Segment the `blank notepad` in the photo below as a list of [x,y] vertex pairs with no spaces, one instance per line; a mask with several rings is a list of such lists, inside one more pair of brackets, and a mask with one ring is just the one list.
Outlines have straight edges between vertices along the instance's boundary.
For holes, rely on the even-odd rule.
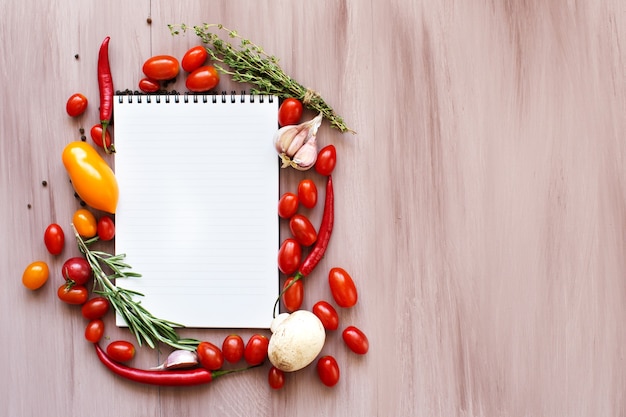
[[[190,327],[225,328],[268,328],[279,286],[276,260],[279,237],[279,226],[276,211],[279,189],[279,166],[272,139],[277,127],[278,100],[272,96],[227,95],[200,96],[116,96],[114,101],[115,145],[115,170],[121,192],[116,215],[116,253],[123,253],[135,272],[142,274],[140,278],[118,279],[116,285],[142,293],[141,302],[154,316]],[[118,325],[125,324],[118,315]]]

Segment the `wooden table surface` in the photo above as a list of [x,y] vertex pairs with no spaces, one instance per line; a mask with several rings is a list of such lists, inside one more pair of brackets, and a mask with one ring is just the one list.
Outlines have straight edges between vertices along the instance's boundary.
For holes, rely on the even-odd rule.
[[[626,293],[626,9],[622,1],[354,1],[342,2],[240,1],[61,1],[1,2],[0,7],[0,171],[1,277],[4,287],[0,294],[0,415],[7,416],[482,416],[626,416],[625,326]],[[358,134],[341,134],[324,124],[318,138],[320,145],[335,144],[339,161],[335,172],[336,226],[327,255],[307,287],[305,307],[329,295],[325,274],[333,265],[348,269],[358,284],[360,302],[352,309],[340,310],[342,327],[353,323],[369,334],[370,352],[361,358],[345,349],[339,332],[330,332],[323,352],[336,356],[341,368],[341,382],[331,390],[320,383],[312,366],[288,376],[285,388],[273,392],[266,382],[269,365],[194,388],[155,388],[121,380],[103,368],[83,335],[85,323],[77,308],[59,302],[56,295],[63,260],[78,253],[71,239],[60,257],[47,254],[42,239],[44,228],[53,221],[69,229],[71,215],[78,207],[60,158],[62,148],[98,120],[97,50],[105,36],[111,36],[110,57],[116,89],[136,89],[144,60],[155,54],[181,55],[200,40],[194,35],[171,37],[167,23],[223,23],[277,56],[287,73],[328,100]],[[21,275],[27,264],[40,258],[51,266],[50,282],[34,293],[21,286]],[[65,114],[65,100],[74,92],[83,92],[91,102],[86,114],[74,120]],[[281,191],[293,190],[298,180],[308,176],[323,185],[321,175],[281,172]],[[140,348],[132,366],[152,367],[162,359],[156,351]],[[187,329],[182,334],[219,342],[229,331]],[[132,339],[126,330],[116,328],[108,317],[106,337]],[[224,77],[219,88],[239,90],[243,87]],[[169,88],[185,91],[182,78]]]

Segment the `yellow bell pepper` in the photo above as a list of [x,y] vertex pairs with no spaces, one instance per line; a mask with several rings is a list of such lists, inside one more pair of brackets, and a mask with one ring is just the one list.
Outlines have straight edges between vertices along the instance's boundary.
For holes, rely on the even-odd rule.
[[62,157],[63,163],[70,177],[73,187],[81,199],[88,205],[93,208],[114,214],[116,210],[119,195],[119,191],[117,181],[113,171],[106,162],[92,146],[85,142],[79,141],[75,141],[68,144],[63,151]]

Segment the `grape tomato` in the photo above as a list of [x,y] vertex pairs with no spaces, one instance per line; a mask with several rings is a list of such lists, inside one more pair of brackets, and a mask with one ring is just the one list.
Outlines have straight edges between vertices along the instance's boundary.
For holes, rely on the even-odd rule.
[[293,98],[286,98],[282,103],[279,108],[278,115],[278,122],[280,126],[293,125],[298,124],[302,116],[303,112],[303,106],[301,102],[297,99]]
[[44,243],[49,253],[53,255],[57,255],[61,253],[64,246],[65,238],[63,230],[61,226],[55,223],[51,223],[46,229],[44,233]]
[[308,179],[304,179],[300,181],[298,186],[297,193],[299,202],[305,207],[310,209],[316,206],[318,194],[316,184],[312,180]]
[[181,61],[181,66],[185,71],[190,73],[204,65],[206,61],[208,56],[208,52],[204,46],[199,45],[189,49],[184,55]]

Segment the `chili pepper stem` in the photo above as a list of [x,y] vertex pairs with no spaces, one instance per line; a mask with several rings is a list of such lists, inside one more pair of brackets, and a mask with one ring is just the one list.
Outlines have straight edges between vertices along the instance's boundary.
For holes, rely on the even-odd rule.
[[113,143],[109,146],[107,146],[106,138],[106,134],[109,123],[109,121],[107,120],[103,120],[101,121],[102,131],[102,143],[106,154],[108,154],[115,153],[115,149]]

